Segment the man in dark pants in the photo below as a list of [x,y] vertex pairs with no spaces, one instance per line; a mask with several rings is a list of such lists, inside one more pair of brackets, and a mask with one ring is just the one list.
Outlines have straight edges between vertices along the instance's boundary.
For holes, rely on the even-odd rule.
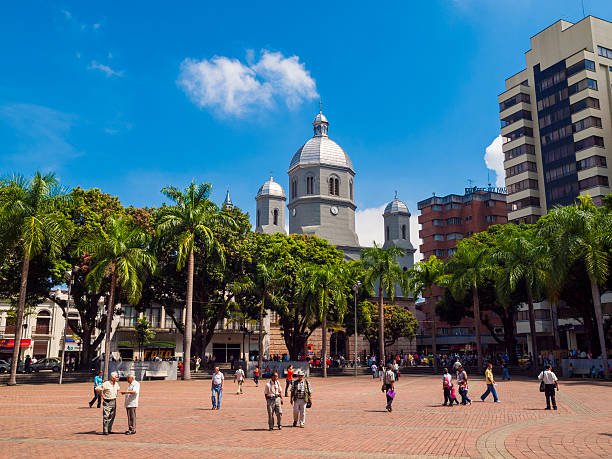
[[95,389],[102,394],[103,400],[103,434],[106,435],[112,434],[112,428],[116,413],[116,403],[117,393],[121,390],[118,381],[119,377],[117,372],[111,372],[111,379],[106,381],[99,388]]
[[552,406],[554,410],[557,410],[555,395],[555,388],[558,392],[558,379],[552,369],[551,365],[546,365],[545,370],[537,377],[540,381],[544,382],[545,388],[545,393],[547,406],[546,410],[551,410],[551,400],[552,402]]
[[394,394],[394,388],[395,376],[391,367],[392,366],[388,366],[383,378],[383,385],[382,389],[384,393],[385,391],[387,402],[386,408],[390,413],[392,410],[392,404],[394,397],[390,396],[389,391]]
[[103,373],[101,370],[96,377],[95,375],[94,381],[94,385],[93,389],[94,393],[94,397],[89,403],[89,407],[91,408],[96,401],[97,399],[97,408],[100,408],[101,404],[101,393],[97,391],[97,388],[102,386],[103,382]]

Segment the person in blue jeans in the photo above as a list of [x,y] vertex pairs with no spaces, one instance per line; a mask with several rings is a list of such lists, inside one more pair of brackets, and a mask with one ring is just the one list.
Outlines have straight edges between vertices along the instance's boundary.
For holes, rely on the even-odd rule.
[[499,402],[499,400],[495,388],[495,382],[493,376],[492,368],[492,364],[489,363],[485,371],[485,375],[487,387],[487,390],[481,395],[481,399],[483,402],[490,393],[492,393],[495,403]]
[[220,409],[221,400],[223,388],[224,376],[220,371],[219,367],[215,367],[214,372],[212,376],[212,409]]
[[508,364],[504,363],[502,365],[502,380],[506,380],[506,378],[509,382],[510,378],[509,372],[507,366],[507,365]]

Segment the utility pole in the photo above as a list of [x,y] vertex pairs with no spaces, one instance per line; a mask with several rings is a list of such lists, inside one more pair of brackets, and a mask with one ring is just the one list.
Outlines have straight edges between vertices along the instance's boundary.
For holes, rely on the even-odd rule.
[[68,313],[70,305],[71,294],[71,290],[73,283],[74,279],[74,275],[78,270],[79,268],[75,266],[71,271],[66,271],[66,277],[68,277],[69,284],[68,287],[68,294],[65,311],[64,312],[65,324],[63,334],[62,349],[60,371],[59,380],[59,384],[62,384],[65,361],[66,340],[68,321]]
[[355,343],[354,348],[354,359],[355,377],[359,376],[358,375],[357,363],[358,349],[357,316],[357,293],[361,284],[358,280],[353,286],[354,298],[354,339]]

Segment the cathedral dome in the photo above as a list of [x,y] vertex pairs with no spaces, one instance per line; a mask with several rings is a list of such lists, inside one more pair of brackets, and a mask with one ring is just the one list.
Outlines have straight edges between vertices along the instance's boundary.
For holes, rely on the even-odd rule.
[[281,185],[273,180],[273,176],[270,176],[270,179],[263,184],[259,189],[257,194],[256,199],[260,197],[267,196],[274,196],[278,197],[285,198],[285,193]]
[[392,201],[386,205],[383,215],[400,214],[405,214],[411,216],[407,206],[404,202],[398,200],[397,195],[396,195],[393,201]]
[[294,155],[290,163],[289,170],[301,165],[327,165],[343,167],[347,168],[354,172],[353,166],[349,157],[339,145],[328,137],[327,133],[329,123],[326,117],[320,112],[316,117],[313,123],[314,132],[314,136],[303,145]]

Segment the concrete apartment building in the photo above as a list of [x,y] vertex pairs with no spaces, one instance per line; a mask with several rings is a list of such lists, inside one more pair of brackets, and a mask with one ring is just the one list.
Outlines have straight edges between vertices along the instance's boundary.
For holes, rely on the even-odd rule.
[[[453,255],[456,251],[457,242],[474,234],[485,230],[491,225],[507,223],[506,190],[492,187],[482,188],[465,188],[465,195],[453,194],[445,196],[435,196],[419,202],[417,206],[420,212],[418,219],[421,226],[419,234],[423,242],[419,248],[425,260],[434,255],[438,258],[445,259]],[[437,320],[436,325],[437,332],[436,336],[438,352],[458,351],[475,349],[474,319],[465,317],[459,324],[453,325]],[[432,320],[433,308],[443,293],[443,288],[434,288],[432,296],[425,296],[422,304],[416,306],[425,313],[425,321],[420,321],[421,329],[417,339],[418,350],[427,352],[431,350]],[[481,326],[481,342],[486,350],[495,350],[497,342],[485,328]],[[496,334],[503,338],[503,329],[499,320],[489,313],[491,322],[495,325]]]
[[574,24],[564,20],[560,20],[531,38],[531,49],[526,52],[526,68],[506,80],[506,90],[498,96],[508,196],[509,221],[532,223],[554,206],[571,204],[579,195],[589,195],[600,205],[602,197],[610,193],[610,170],[608,166],[612,159],[612,22],[589,16]]

